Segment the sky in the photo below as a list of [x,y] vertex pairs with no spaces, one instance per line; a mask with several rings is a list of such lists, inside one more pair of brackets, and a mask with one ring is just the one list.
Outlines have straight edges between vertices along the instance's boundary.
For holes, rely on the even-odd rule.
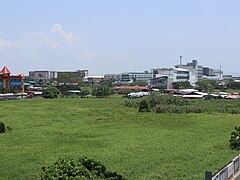
[[171,67],[179,63],[179,56],[183,56],[183,64],[196,59],[200,65],[219,68],[221,63],[224,74],[240,75],[240,19],[240,0],[116,0],[48,0],[43,1],[23,0],[0,0],[0,68],[6,65],[13,74],[27,74],[31,70],[39,70],[74,71],[78,69],[88,69],[90,75],[100,75],[133,71],[144,71],[152,68]]

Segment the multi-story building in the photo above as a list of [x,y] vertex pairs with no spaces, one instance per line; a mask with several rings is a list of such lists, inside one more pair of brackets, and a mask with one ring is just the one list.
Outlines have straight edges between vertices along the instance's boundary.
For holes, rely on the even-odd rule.
[[223,71],[219,69],[214,69],[207,67],[203,67],[203,79],[216,80],[223,80]]
[[78,70],[76,71],[29,71],[29,78],[32,79],[37,80],[41,80],[46,81],[50,79],[55,79],[63,76],[65,77],[67,75],[77,77],[82,77],[80,78],[88,76],[88,70]]
[[56,79],[58,76],[58,72],[56,71],[50,71],[50,79]]
[[222,80],[223,78],[223,71],[219,69],[213,69],[213,75],[219,78],[219,80]]
[[40,80],[45,81],[49,80],[49,71],[29,71],[29,78],[33,80]]
[[213,69],[212,69],[208,67],[203,67],[203,76],[213,76]]
[[84,83],[85,82],[92,83],[98,83],[104,80],[104,76],[87,76],[83,78]]
[[75,71],[58,71],[57,74],[58,77],[69,75],[70,76],[80,77],[84,77],[88,76],[88,70],[79,70]]
[[113,81],[117,80],[117,75],[115,74],[105,74],[104,76],[104,80],[109,80]]
[[198,65],[198,70],[197,68],[198,74],[198,82],[201,78],[202,80],[203,72],[203,66],[202,65]]
[[77,70],[76,72],[78,76],[83,77],[85,77],[89,75],[88,72],[88,70]]
[[152,68],[153,79],[150,81],[154,83],[156,82],[154,81],[163,80],[159,77],[167,77],[167,81],[166,85],[168,89],[169,88],[171,87],[173,82],[180,82],[189,81],[190,79],[190,74],[189,70],[181,68],[154,68],[153,70]]
[[223,80],[232,80],[233,78],[233,76],[231,75],[223,75]]
[[123,82],[139,81],[144,81],[149,82],[151,78],[152,79],[153,78],[153,74],[148,72],[149,71],[144,71],[146,72],[132,72],[122,73],[117,75],[117,79],[118,79]]
[[173,82],[179,82],[190,81],[190,71],[186,69],[180,68],[174,68],[174,71]]
[[165,75],[157,77],[156,77],[152,79],[150,79],[150,86],[153,87],[158,88],[162,87],[167,88],[168,86],[168,76],[163,76]]
[[[190,82],[192,85],[196,85],[195,84],[198,80],[199,77],[202,77],[202,66],[200,66],[198,65],[198,61],[196,60],[192,60],[192,62],[190,63],[185,64],[181,64],[174,66],[177,68],[182,68],[188,70],[190,73]],[[201,74],[198,74],[199,73]]]

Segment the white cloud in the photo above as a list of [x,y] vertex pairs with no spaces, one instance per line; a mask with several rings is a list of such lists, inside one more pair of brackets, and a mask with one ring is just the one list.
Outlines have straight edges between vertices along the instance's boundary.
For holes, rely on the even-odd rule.
[[66,42],[69,43],[73,43],[77,38],[78,40],[78,35],[76,33],[70,32],[65,32],[60,24],[56,23],[55,23],[51,29],[51,32],[58,34],[63,37]]
[[33,44],[40,45],[38,44],[43,44],[49,47],[53,48],[57,48],[61,46],[61,44],[57,42],[56,41],[55,39],[50,36],[50,34],[42,32],[33,32],[35,33],[31,33],[25,34],[22,40],[25,41],[25,42],[33,45]]
[[[68,32],[64,31],[61,25],[56,23],[52,27],[48,32],[32,32],[24,34],[22,36],[19,40],[15,41],[10,41],[5,38],[4,39],[0,37],[0,59],[4,59],[4,62],[9,62],[10,65],[14,64],[14,68],[16,68],[16,71],[21,71],[25,70],[25,72],[32,69],[51,69],[55,70],[62,69],[73,69],[84,68],[80,66],[88,60],[90,60],[96,57],[96,53],[88,48],[86,45],[87,37],[87,33],[82,33]],[[5,65],[0,62],[0,66]]]
[[0,48],[5,47],[10,45],[10,42],[6,40],[0,38]]

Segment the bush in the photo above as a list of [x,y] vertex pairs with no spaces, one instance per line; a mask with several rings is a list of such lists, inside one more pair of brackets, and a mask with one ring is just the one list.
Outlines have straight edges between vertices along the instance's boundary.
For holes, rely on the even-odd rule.
[[85,157],[78,159],[75,160],[71,158],[60,159],[52,165],[47,167],[43,167],[42,169],[41,178],[44,179],[106,179],[117,180],[121,180],[125,179],[123,176],[115,172],[112,172],[108,171],[106,167],[99,162],[92,159],[89,159]]
[[7,131],[11,131],[12,129],[12,127],[8,126],[6,126]]
[[103,83],[100,84],[94,87],[92,94],[97,97],[106,97],[112,94],[112,90],[111,87],[110,87],[107,85]]
[[190,105],[179,106],[173,105],[157,105],[155,108],[155,112],[158,113],[199,113],[203,112],[203,109],[201,107]]
[[[133,92],[138,92],[138,90],[126,89],[118,89],[114,91],[116,92],[114,93],[126,95]],[[128,96],[127,95],[127,97],[128,97]]]
[[59,97],[60,93],[60,91],[55,87],[49,87],[44,90],[43,91],[42,96],[45,98],[55,98]]
[[131,108],[139,108],[140,103],[139,99],[132,99],[130,100],[125,100],[123,104],[123,106],[125,106]]
[[175,97],[171,95],[161,95],[157,93],[151,93],[151,95],[149,97],[149,103],[151,108],[152,106],[152,108],[156,106],[157,105],[161,104],[162,105],[178,105],[180,106],[185,105],[187,104],[187,100],[181,97]]
[[6,132],[6,128],[4,123],[0,121],[0,133],[5,133]]
[[142,100],[141,102],[140,100],[139,111],[140,112],[150,112],[149,106],[147,101],[146,100]]
[[85,97],[90,94],[90,93],[89,89],[85,88],[82,88],[80,92],[80,94],[81,98]]
[[155,108],[155,112],[158,113],[166,113],[171,111],[169,110],[173,108],[171,106],[157,105]]
[[234,131],[231,133],[231,137],[229,141],[230,143],[230,148],[232,149],[239,150],[240,148],[240,127],[235,127],[235,131]]

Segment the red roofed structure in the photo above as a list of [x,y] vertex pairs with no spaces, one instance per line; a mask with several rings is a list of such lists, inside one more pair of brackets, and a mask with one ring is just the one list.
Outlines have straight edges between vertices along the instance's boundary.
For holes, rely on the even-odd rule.
[[5,75],[3,74],[9,75],[10,73],[10,72],[6,66],[4,66],[0,73],[1,74],[2,74]]
[[23,94],[24,90],[24,81],[25,77],[21,74],[16,76],[10,76],[10,72],[9,70],[5,65],[2,70],[0,72],[0,91],[4,92],[2,93],[8,93],[12,91],[11,86],[20,86],[20,89]]

